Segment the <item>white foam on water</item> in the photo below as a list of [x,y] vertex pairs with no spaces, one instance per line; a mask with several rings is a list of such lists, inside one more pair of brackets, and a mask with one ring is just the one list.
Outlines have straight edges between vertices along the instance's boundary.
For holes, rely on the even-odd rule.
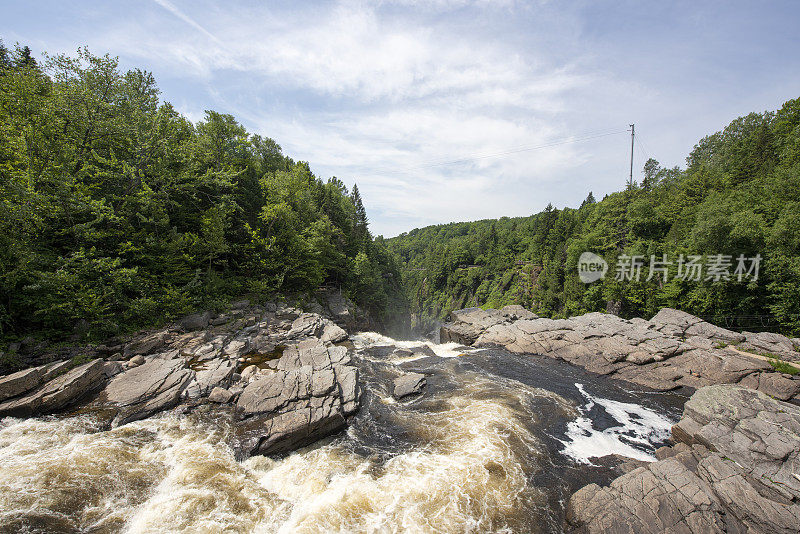
[[4,421],[0,428],[0,530],[23,527],[26,521],[46,516],[46,529],[111,531],[135,534],[174,532],[279,532],[510,532],[528,524],[531,506],[546,507],[544,491],[529,485],[526,472],[544,448],[526,426],[526,414],[518,407],[530,391],[511,391],[508,398],[484,398],[489,379],[478,377],[457,396],[446,400],[435,413],[408,412],[406,422],[419,445],[381,462],[353,451],[343,439],[301,450],[279,460],[256,456],[239,463],[225,441],[226,426],[208,426],[191,417],[169,413],[104,432],[89,416]]
[[[465,354],[483,351],[485,349],[469,347],[453,342],[437,344],[427,340],[418,340],[410,341],[396,340],[387,336],[374,332],[361,332],[349,337],[357,349],[362,349],[377,346],[385,346],[389,345],[410,350],[418,349],[425,346],[431,349],[437,356],[447,358],[459,357]],[[411,361],[425,357],[425,354],[419,353],[412,356],[404,358],[396,358],[391,361],[398,363],[404,361]]]
[[[584,389],[582,384],[576,383],[576,387],[587,400],[586,404],[579,408],[582,415],[568,424],[562,453],[578,462],[593,465],[590,459],[615,454],[643,461],[656,461],[655,456],[646,450],[653,448],[651,443],[663,441],[669,437],[671,428],[674,423],[664,416],[641,405],[616,401],[590,395]],[[619,424],[602,430],[595,429],[592,421],[587,415],[595,404],[600,406]]]

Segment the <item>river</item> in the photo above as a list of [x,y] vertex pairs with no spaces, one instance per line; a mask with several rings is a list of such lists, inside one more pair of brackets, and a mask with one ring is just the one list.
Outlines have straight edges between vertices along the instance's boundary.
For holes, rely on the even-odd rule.
[[[253,457],[238,462],[228,444],[230,423],[206,413],[169,413],[106,431],[91,414],[1,420],[0,427],[0,532],[286,532],[561,532],[564,526],[564,508],[571,493],[589,482],[608,483],[616,475],[595,457],[615,453],[647,461],[654,459],[652,451],[666,440],[686,398],[677,393],[657,393],[590,374],[574,366],[545,357],[512,354],[500,349],[459,349],[456,345],[424,343],[427,357],[393,353],[395,347],[418,347],[422,342],[399,342],[371,332],[352,337],[364,387],[361,411],[350,421],[347,431],[282,458]],[[424,372],[428,378],[424,395],[396,402],[388,388],[399,370]]]

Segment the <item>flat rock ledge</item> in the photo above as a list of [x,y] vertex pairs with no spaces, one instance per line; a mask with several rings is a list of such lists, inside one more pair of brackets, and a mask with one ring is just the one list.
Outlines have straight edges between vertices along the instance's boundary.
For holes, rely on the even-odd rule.
[[682,419],[673,428],[674,446],[659,449],[656,455],[660,460],[632,470],[616,479],[606,488],[591,483],[573,494],[567,506],[567,520],[572,532],[587,533],[797,533],[800,529],[800,407],[776,400],[760,392],[734,385],[716,385],[701,388],[686,402]]
[[800,393],[800,375],[793,376],[775,372],[767,357],[774,355],[788,362],[800,362],[800,342],[774,333],[739,333],[716,326],[679,310],[664,308],[649,321],[641,318],[626,320],[610,314],[592,313],[566,319],[541,318],[518,306],[508,306],[500,310],[467,309],[451,312],[450,320],[440,328],[440,340],[476,346],[501,346],[512,352],[543,355],[564,360],[599,374],[607,375],[656,390],[665,391],[684,386],[696,389],[704,386],[725,383],[737,383],[782,400],[796,399]]
[[115,346],[104,347],[104,356],[76,366],[70,361],[57,361],[0,377],[0,416],[26,417],[79,410],[98,414],[112,428],[142,419],[176,407],[181,412],[204,406],[233,419],[232,444],[239,455],[287,453],[343,429],[349,416],[360,408],[359,370],[353,365],[347,348],[337,344],[348,339],[348,333],[329,318],[278,305],[252,306],[245,300],[232,306],[230,312],[220,315],[205,312],[192,315],[162,330],[142,333]]

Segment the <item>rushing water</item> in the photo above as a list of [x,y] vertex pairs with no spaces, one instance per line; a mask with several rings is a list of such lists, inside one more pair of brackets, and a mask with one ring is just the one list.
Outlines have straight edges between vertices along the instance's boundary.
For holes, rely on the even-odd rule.
[[[347,431],[281,459],[254,457],[239,463],[227,443],[228,423],[207,414],[169,414],[102,432],[91,415],[53,417],[22,420],[7,418],[0,423],[0,532],[513,532],[561,532],[565,505],[570,493],[589,482],[608,482],[613,474],[593,458],[614,452],[646,460],[667,436],[684,400],[682,396],[634,391],[561,362],[542,357],[514,355],[502,350],[470,350],[463,354],[455,344],[425,345],[428,356],[393,355],[388,345],[418,348],[419,342],[396,342],[374,333],[353,336],[365,386],[361,412],[351,420]],[[429,376],[424,396],[395,402],[388,389],[400,369],[424,372]]]

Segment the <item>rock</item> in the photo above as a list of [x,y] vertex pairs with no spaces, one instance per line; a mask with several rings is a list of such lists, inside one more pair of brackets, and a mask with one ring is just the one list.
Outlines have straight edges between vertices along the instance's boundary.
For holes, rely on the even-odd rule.
[[717,501],[709,496],[709,487],[676,459],[670,458],[634,470],[618,478],[608,488],[602,488],[595,484],[591,484],[581,489],[570,498],[567,509],[567,519],[572,525],[582,527],[581,531],[589,533],[617,533],[646,534],[706,532],[722,533],[726,531],[725,513]]
[[209,401],[222,404],[226,404],[230,402],[234,399],[235,395],[230,390],[219,387],[214,387],[208,397]]
[[408,396],[421,393],[426,383],[426,379],[424,375],[417,373],[407,373],[393,380],[393,396],[398,400]]
[[103,368],[103,374],[106,379],[110,379],[117,375],[125,370],[125,369],[121,363],[117,361],[105,361]]
[[800,519],[800,479],[796,474],[800,468],[800,407],[775,400],[760,392],[734,385],[716,385],[700,388],[686,404],[680,422],[673,427],[673,436],[679,442],[673,447],[663,447],[656,452],[657,461],[618,478],[605,488],[592,484],[576,492],[569,501],[567,516],[569,522],[581,532],[796,532]]
[[[510,320],[517,317],[519,311],[515,308],[510,309],[505,312],[497,310],[484,310],[480,308],[470,308],[461,310],[456,310],[450,313],[450,322],[443,324],[440,328],[440,342],[450,341],[471,346],[484,330],[493,326]],[[531,314],[532,318],[536,316]]]
[[199,330],[205,328],[209,323],[213,315],[211,311],[204,311],[189,315],[181,319],[177,323],[178,327],[185,331]]
[[236,403],[245,421],[238,427],[240,434],[234,447],[247,454],[262,454],[271,455],[284,453],[308,444],[343,428],[345,424],[345,417],[358,409],[358,372],[356,368],[345,364],[350,362],[345,347],[327,347],[318,340],[310,339],[286,348],[273,373],[257,377],[245,387]]
[[219,326],[223,325],[229,321],[230,317],[224,314],[222,314],[210,320],[209,323],[212,326]]
[[337,343],[342,342],[348,339],[348,335],[346,331],[334,323],[326,322],[323,329],[320,339],[323,342]]
[[230,307],[231,310],[243,310],[249,308],[251,304],[249,300],[245,299],[237,301],[236,301],[231,304]]
[[253,378],[258,374],[259,370],[256,365],[249,365],[242,370],[241,375],[241,380],[248,381]]
[[325,296],[324,301],[331,315],[336,323],[347,325],[351,318],[351,314],[350,310],[353,306],[351,302],[339,292],[328,292]]
[[[758,378],[750,375],[773,371],[769,363],[757,355],[746,353],[727,345],[741,342],[746,336],[710,324],[697,317],[675,309],[664,308],[649,321],[639,318],[626,320],[614,315],[596,312],[559,320],[539,318],[523,309],[506,307],[501,310],[485,310],[473,308],[451,312],[450,322],[441,326],[441,342],[450,341],[481,347],[501,346],[514,353],[545,355],[564,360],[598,374],[607,375],[660,391],[665,391],[684,386],[695,388],[718,383],[742,383],[749,387],[759,388]],[[800,388],[795,388],[795,381],[787,382],[785,377],[768,378],[763,388],[782,400],[800,396]],[[761,341],[767,340],[786,349],[790,340],[781,336],[761,336]],[[787,354],[787,359],[800,358],[800,353]]]
[[740,349],[752,351],[758,353],[769,353],[779,356],[783,359],[792,360],[797,360],[796,347],[792,340],[780,334],[768,332],[758,332],[760,333],[745,332],[746,340],[740,345]]
[[26,417],[34,415],[54,412],[70,405],[96,390],[105,383],[104,372],[105,362],[101,359],[96,359],[90,362],[78,366],[50,380],[26,395],[8,400],[0,404],[0,415],[22,416]]
[[72,366],[72,362],[68,360],[61,361],[55,362],[45,365],[43,370],[42,377],[42,382],[46,382],[55,378],[63,374],[69,370]]
[[440,327],[439,334],[440,343],[453,342],[468,345],[472,345],[481,333],[480,329],[474,326],[464,323],[445,323]]
[[674,333],[676,328],[680,335],[687,336],[698,336],[715,340],[720,342],[737,343],[746,340],[744,335],[713,325],[688,313],[670,308],[662,308],[650,321],[656,325],[659,330],[664,330]]
[[350,363],[350,359],[347,353],[347,349],[341,346],[327,347],[316,339],[309,339],[289,346],[284,350],[283,354],[277,363],[276,369],[283,370],[291,370],[300,368],[305,366],[309,366],[313,369],[329,369],[336,365],[346,365]]
[[348,335],[343,329],[329,320],[323,318],[317,314],[311,313],[303,313],[293,321],[290,331],[286,335],[287,338],[294,339],[302,339],[310,337],[315,337],[324,342],[338,343],[347,339]]
[[23,370],[1,377],[0,378],[0,401],[17,396],[31,390],[41,384],[42,380],[42,375],[46,366],[41,366]]
[[170,337],[166,331],[160,331],[137,338],[126,344],[123,350],[123,358],[127,359],[136,355],[144,355],[156,352],[164,348]]
[[145,359],[142,355],[137,355],[128,360],[128,367],[136,367],[144,364],[146,360]]
[[500,310],[500,313],[505,317],[511,320],[524,319],[536,319],[539,317],[532,312],[519,305],[507,305]]
[[759,375],[758,390],[770,396],[780,400],[788,400],[794,397],[800,390],[800,381],[791,379],[791,374],[788,378],[778,373],[763,373]]
[[106,387],[103,395],[107,404],[117,410],[117,414],[112,422],[113,427],[144,418],[177,404],[184,390],[195,376],[194,371],[186,368],[183,360],[166,360],[154,358],[141,365],[116,376]]
[[195,369],[195,376],[186,389],[186,396],[190,398],[197,398],[209,395],[212,390],[216,388],[228,388],[231,384],[233,375],[235,371],[235,364],[228,359],[216,359],[205,362]]

